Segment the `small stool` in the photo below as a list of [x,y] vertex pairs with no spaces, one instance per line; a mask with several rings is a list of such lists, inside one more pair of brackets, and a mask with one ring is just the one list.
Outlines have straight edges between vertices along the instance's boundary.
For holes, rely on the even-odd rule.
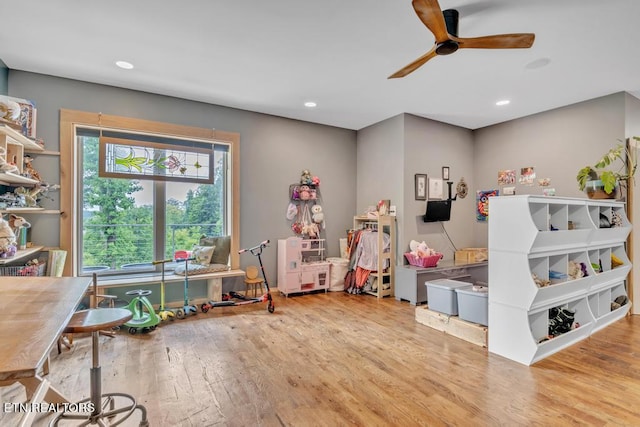
[[[137,404],[133,396],[122,393],[110,393],[102,394],[101,385],[101,368],[99,364],[99,331],[121,325],[132,318],[132,314],[129,310],[120,308],[102,308],[78,311],[74,314],[65,329],[64,333],[82,333],[91,332],[92,338],[92,366],[90,370],[90,382],[91,386],[90,397],[82,400],[73,405],[78,411],[66,411],[58,415],[50,422],[49,426],[57,426],[61,420],[85,420],[81,425],[95,424],[102,425],[117,425],[124,421],[137,409],[141,410],[142,418],[139,427],[149,427],[145,406]],[[123,398],[128,401],[126,405],[115,409],[115,397]],[[88,406],[90,402],[93,408],[90,413],[82,410],[84,405]]]
[[259,287],[262,293],[263,289],[264,280],[258,277],[259,269],[255,266],[252,265],[247,267],[245,280],[244,280],[246,288],[245,292],[245,296],[249,296],[250,287],[252,288],[254,297],[258,297],[257,291]]

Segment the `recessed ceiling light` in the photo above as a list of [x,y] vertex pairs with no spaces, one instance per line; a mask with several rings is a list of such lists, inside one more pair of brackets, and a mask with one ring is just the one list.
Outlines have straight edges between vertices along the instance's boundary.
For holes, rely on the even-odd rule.
[[312,101],[308,101],[304,103],[304,106],[309,108],[313,108],[317,106],[318,105],[314,102]]
[[497,106],[501,106],[508,105],[510,102],[510,100],[499,100],[501,101],[497,101],[496,104]]
[[525,68],[530,69],[536,69],[541,68],[546,66],[551,62],[550,58],[544,57],[537,59],[525,65]]
[[119,67],[123,69],[132,69],[134,68],[133,64],[130,63],[125,61],[117,61],[116,64]]

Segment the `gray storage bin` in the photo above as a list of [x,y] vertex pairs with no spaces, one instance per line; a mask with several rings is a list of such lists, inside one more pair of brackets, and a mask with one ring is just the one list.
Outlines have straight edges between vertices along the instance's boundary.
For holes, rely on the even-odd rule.
[[459,318],[463,320],[488,326],[488,287],[483,287],[479,290],[474,290],[472,285],[467,287],[457,288],[456,290],[459,313]]
[[428,309],[451,315],[458,315],[458,306],[457,297],[455,291],[457,288],[468,287],[470,283],[449,279],[439,279],[425,282],[425,286],[427,287],[427,293]]

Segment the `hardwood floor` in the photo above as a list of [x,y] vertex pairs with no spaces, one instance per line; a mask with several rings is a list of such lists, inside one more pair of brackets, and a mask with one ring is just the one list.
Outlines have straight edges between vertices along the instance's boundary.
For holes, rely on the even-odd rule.
[[[151,426],[469,426],[640,425],[638,406],[640,399],[640,316],[629,317],[558,354],[528,367],[492,354],[485,349],[417,323],[414,319],[414,306],[388,298],[379,301],[372,296],[353,296],[342,292],[284,297],[275,294],[276,312],[270,315],[263,304],[213,309],[207,313],[162,325],[150,334],[132,336],[122,330],[115,339],[100,337],[103,392],[118,391],[134,394],[147,409]],[[88,337],[75,337],[73,350],[52,353],[50,381],[74,401],[88,396],[91,341]],[[1,402],[14,401],[7,389],[0,389]],[[134,414],[135,422],[126,423],[135,427],[140,414]],[[35,425],[47,425],[42,418]]]

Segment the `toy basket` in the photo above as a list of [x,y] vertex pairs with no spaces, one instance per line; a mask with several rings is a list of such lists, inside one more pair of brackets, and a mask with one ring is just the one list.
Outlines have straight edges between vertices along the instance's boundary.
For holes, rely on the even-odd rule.
[[4,266],[0,267],[0,276],[44,276],[46,269],[46,262],[35,265],[13,266]]
[[411,265],[422,267],[434,267],[438,265],[439,260],[443,258],[443,254],[439,253],[435,255],[429,256],[422,258],[416,256],[411,253],[404,253],[405,257]]

